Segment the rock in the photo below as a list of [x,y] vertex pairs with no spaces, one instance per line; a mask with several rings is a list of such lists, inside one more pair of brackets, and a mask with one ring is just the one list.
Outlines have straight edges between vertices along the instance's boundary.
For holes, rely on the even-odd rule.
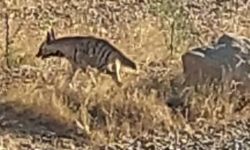
[[188,52],[182,55],[183,71],[187,85],[194,84],[201,84],[209,82],[209,83],[213,83],[216,81],[220,81],[233,80],[249,84],[250,86],[250,40],[245,37],[235,35],[230,33],[226,33],[221,36],[213,45],[209,46],[195,48]]

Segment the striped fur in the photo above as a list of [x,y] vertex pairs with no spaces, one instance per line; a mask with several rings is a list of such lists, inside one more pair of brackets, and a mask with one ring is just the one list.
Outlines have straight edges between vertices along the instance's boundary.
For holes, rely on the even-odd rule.
[[56,40],[54,33],[53,28],[50,34],[48,31],[46,40],[40,45],[39,50],[36,56],[43,59],[51,57],[63,57],[69,60],[72,66],[73,75],[79,67],[85,72],[88,66],[95,68],[101,71],[111,73],[115,71],[116,76],[118,82],[121,82],[120,71],[122,65],[129,67],[137,71],[137,67],[135,63],[127,57],[115,47],[106,40],[98,38],[91,36],[72,36],[57,38]]

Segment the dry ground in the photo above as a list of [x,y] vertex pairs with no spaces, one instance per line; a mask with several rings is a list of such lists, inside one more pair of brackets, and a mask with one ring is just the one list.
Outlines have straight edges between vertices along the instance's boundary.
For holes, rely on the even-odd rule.
[[[217,3],[213,1],[195,3],[188,5],[181,1],[177,3],[167,1],[163,8],[156,6],[156,2],[121,2],[108,1],[104,4],[100,1],[73,1],[67,4],[63,0],[51,1],[34,0],[14,1],[3,0],[0,4],[1,11],[0,46],[1,73],[0,78],[0,102],[0,147],[4,149],[98,149],[105,145],[126,141],[139,139],[145,136],[148,142],[156,143],[149,139],[158,133],[166,137],[170,136],[169,132],[173,132],[177,137],[184,132],[191,136],[198,132],[206,135],[210,126],[218,132],[223,131],[219,138],[220,143],[227,138],[229,132],[234,132],[234,126],[238,126],[237,121],[241,122],[243,127],[239,129],[241,133],[249,134],[250,105],[248,97],[227,88],[220,87],[216,90],[205,86],[196,92],[191,89],[188,95],[186,107],[173,109],[164,103],[168,96],[173,95],[169,81],[182,72],[180,56],[191,47],[209,42],[223,32],[233,32],[250,37],[250,4],[239,1],[237,9],[234,1]],[[139,75],[123,74],[124,84],[120,87],[108,76],[103,74],[99,75],[93,72],[95,82],[91,81],[88,75],[80,73],[70,86],[64,83],[69,67],[68,61],[55,58],[43,61],[34,57],[42,40],[44,40],[46,33],[53,26],[57,37],[69,35],[93,35],[106,38],[139,64],[141,72]],[[6,69],[5,44],[6,29],[4,17],[5,12],[9,14],[10,39],[8,59],[12,69]],[[175,19],[174,36],[172,36],[171,28],[168,22]],[[181,96],[183,88],[177,85],[177,95]],[[119,146],[127,150],[129,146]],[[186,6],[183,11],[181,6]],[[173,55],[170,54],[173,47]],[[216,135],[211,135],[212,139]]]

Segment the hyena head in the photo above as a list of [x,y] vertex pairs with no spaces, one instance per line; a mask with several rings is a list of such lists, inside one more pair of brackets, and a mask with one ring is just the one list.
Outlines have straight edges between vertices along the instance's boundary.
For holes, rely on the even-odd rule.
[[51,46],[50,47],[51,42],[55,41],[56,40],[55,35],[53,29],[51,29],[51,32],[47,32],[46,40],[44,41],[40,44],[38,54],[37,52],[36,57],[41,57],[39,58],[43,59],[53,56],[60,56],[63,54],[59,53],[59,51],[55,49]]

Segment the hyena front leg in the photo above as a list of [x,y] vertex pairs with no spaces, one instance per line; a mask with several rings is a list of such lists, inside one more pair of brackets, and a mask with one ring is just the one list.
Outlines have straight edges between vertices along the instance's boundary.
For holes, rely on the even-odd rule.
[[74,77],[78,74],[78,69],[79,71],[77,64],[76,64],[73,62],[71,62],[71,71],[70,71],[68,79],[70,83],[73,79],[74,81]]
[[92,82],[95,84],[97,83],[96,79],[95,79],[93,74],[92,69],[88,62],[89,62],[89,58],[85,57],[85,59],[82,59],[80,62],[80,67],[82,71],[90,77]]
[[90,59],[87,55],[80,53],[77,58],[78,58],[77,61],[78,59],[78,64],[81,69],[84,73],[87,73],[89,70]]
[[66,78],[62,83],[61,81],[61,86],[64,86],[62,87],[69,85],[70,87],[72,82],[74,79],[74,75],[75,77],[76,72],[78,69],[77,65],[71,62],[69,63],[71,63],[71,67],[68,74],[67,74]]

